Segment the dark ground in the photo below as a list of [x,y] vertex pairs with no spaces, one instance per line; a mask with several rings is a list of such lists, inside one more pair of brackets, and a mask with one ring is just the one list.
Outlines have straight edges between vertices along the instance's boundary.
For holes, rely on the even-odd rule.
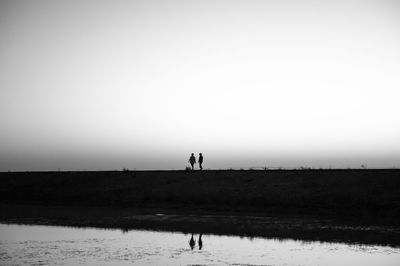
[[10,223],[49,224],[130,229],[134,228],[254,236],[362,243],[386,244],[400,246],[400,170],[249,170],[245,171],[223,170],[211,171],[154,171],[70,172],[34,172],[0,173],[0,221]]
[[297,211],[301,213],[367,216],[396,221],[400,216],[400,170],[277,170],[269,171],[257,170],[237,171],[222,170],[218,171],[142,171],[122,172],[118,171],[102,172],[22,172],[0,173],[0,203],[8,203],[54,205],[100,206],[117,207],[167,206],[216,210],[247,210],[254,212],[274,211],[282,213]]

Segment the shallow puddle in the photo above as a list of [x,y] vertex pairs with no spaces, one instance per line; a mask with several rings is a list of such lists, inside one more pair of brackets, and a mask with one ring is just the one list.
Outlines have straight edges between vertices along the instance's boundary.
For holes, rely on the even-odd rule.
[[199,234],[194,234],[195,245],[193,249],[189,246],[190,234],[136,230],[127,231],[103,229],[62,227],[57,226],[15,225],[0,224],[0,265],[141,265],[304,265],[400,265],[400,248],[366,245],[353,245],[334,243],[311,242],[258,238],[243,238],[235,236],[202,235],[203,247],[199,248]]

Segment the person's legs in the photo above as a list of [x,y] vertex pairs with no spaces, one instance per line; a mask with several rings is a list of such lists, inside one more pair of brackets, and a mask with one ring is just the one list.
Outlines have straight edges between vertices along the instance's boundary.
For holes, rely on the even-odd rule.
[[202,165],[202,163],[199,163],[200,170],[203,170]]
[[191,164],[192,170],[194,170],[194,164]]

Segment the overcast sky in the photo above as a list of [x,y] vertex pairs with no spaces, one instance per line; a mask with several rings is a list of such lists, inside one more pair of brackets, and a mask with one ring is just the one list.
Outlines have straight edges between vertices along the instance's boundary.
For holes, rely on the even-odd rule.
[[204,153],[204,168],[235,168],[257,166],[359,167],[363,164],[369,167],[400,167],[400,1],[163,1],[90,1],[86,0],[66,1],[0,1],[0,171],[15,170],[60,170],[145,169],[184,169],[190,153]]

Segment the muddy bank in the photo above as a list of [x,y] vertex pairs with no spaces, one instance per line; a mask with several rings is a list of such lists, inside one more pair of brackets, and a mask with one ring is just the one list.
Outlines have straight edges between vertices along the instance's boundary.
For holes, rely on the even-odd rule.
[[173,207],[177,206],[189,209],[204,209],[210,211],[219,211],[250,210],[257,213],[274,212],[278,214],[285,213],[344,216],[365,217],[398,225],[400,220],[400,170],[251,170],[243,171],[227,170],[213,171],[135,171],[85,172],[28,172],[0,173],[0,203],[19,204],[62,205],[116,207],[140,207],[147,206]]
[[224,235],[232,235],[252,237],[262,237],[284,239],[288,238],[306,241],[318,241],[386,245],[400,247],[400,226],[376,224],[371,221],[364,221],[353,219],[338,219],[334,217],[313,217],[306,215],[291,215],[273,216],[230,212],[176,209],[145,208],[147,209],[127,208],[88,207],[22,205],[0,205],[0,223],[25,224],[60,225],[66,226],[110,228],[118,228],[122,230],[137,229],[155,230]]

